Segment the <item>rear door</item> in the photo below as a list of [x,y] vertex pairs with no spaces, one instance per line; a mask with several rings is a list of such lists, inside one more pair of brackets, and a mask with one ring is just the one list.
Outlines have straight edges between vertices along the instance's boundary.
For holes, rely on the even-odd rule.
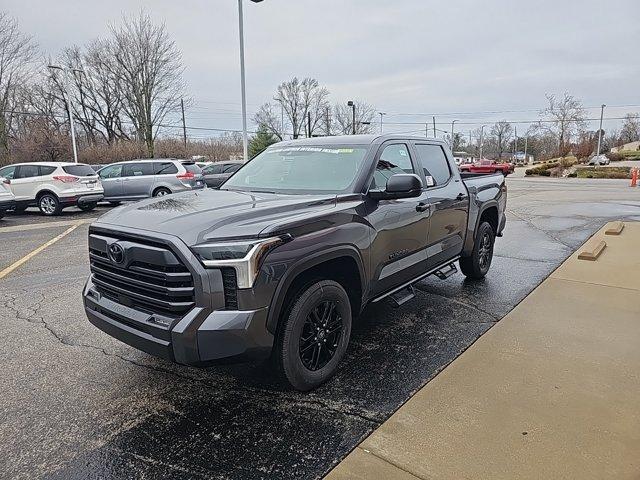
[[440,144],[416,141],[414,147],[424,175],[426,179],[428,197],[431,208],[431,219],[428,238],[428,267],[433,268],[459,254],[462,250],[467,228],[469,205],[469,198],[467,190],[460,177],[455,171],[455,163],[448,153]]
[[153,162],[133,162],[123,164],[123,198],[146,198],[151,196],[154,183],[154,166]]
[[100,191],[100,180],[98,176],[91,166],[84,164],[75,164],[73,165],[67,165],[62,167],[62,170],[67,174],[73,176],[78,177],[78,186],[80,190],[95,191]]
[[123,164],[115,164],[102,168],[99,172],[99,176],[101,180],[104,191],[104,196],[106,200],[121,198],[123,195],[123,180],[122,176]]
[[[374,281],[370,287],[374,296],[390,290],[418,276],[426,271],[426,251],[429,227],[428,196],[424,194],[418,197],[393,200],[381,200],[377,202],[371,201],[371,211],[367,213],[367,218],[376,233],[372,240],[371,255],[371,264]],[[376,159],[376,169],[370,185],[370,190],[385,189],[388,178],[395,174],[418,173],[417,164],[413,158],[407,142],[390,141],[383,144],[378,151]]]

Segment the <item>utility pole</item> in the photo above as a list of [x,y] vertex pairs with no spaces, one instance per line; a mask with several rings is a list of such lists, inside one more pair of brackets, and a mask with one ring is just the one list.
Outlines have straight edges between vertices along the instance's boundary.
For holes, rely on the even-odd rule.
[[433,118],[433,128],[434,138],[437,138],[436,127],[436,123],[435,116],[431,117]]
[[184,102],[182,98],[181,99],[181,108],[182,116],[183,136],[183,140],[185,149],[185,153],[186,155],[187,147],[187,139],[186,126],[185,117]]
[[429,125],[428,123],[425,123],[425,137],[429,138],[428,137]]
[[[602,130],[603,116],[604,108],[607,106],[604,104],[602,104],[601,107],[600,124],[598,132],[597,157],[598,156],[600,155],[601,148]],[[596,165],[597,167],[598,163],[596,160]]]
[[356,109],[355,104],[353,101],[349,101],[348,100],[347,105],[352,108],[352,135],[356,135]]
[[380,118],[380,134],[384,133],[383,132],[383,116],[387,114],[384,112],[379,112]]
[[309,110],[307,113],[307,124],[308,134],[308,138],[311,138],[312,134],[311,118],[311,114]]
[[528,134],[525,138],[524,156],[524,158],[525,164],[528,164],[527,150],[528,144]]
[[331,135],[331,124],[330,111],[330,107],[328,106],[327,105],[325,114],[326,114],[325,120],[326,124],[326,135],[329,136]]
[[481,161],[483,157],[483,133],[484,127],[487,125],[482,125],[481,128],[480,137],[480,141],[479,160]]
[[75,163],[78,163],[78,158],[77,145],[73,115],[73,110],[72,99],[69,92],[69,86],[68,69],[55,65],[48,65],[48,68],[51,69],[59,70],[63,72],[64,80],[64,95],[66,98],[69,119],[70,125],[70,129],[72,140],[72,145],[74,160]]
[[514,138],[513,157],[513,161],[515,161],[515,157],[517,152],[517,141],[518,137],[517,136],[517,126],[514,126]]
[[284,140],[285,136],[284,117],[284,108],[282,104],[280,104],[281,110],[281,130],[282,140]]

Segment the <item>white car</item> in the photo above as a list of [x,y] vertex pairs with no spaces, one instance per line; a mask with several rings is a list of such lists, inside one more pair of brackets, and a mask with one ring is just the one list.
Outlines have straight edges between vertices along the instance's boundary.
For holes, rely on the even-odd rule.
[[610,159],[605,155],[599,155],[593,157],[588,161],[588,165],[609,165],[610,163]]
[[15,197],[15,211],[19,213],[30,206],[37,206],[45,216],[59,215],[62,209],[71,206],[76,206],[85,212],[94,209],[98,201],[102,200],[104,193],[100,179],[93,169],[89,165],[64,162],[37,162],[16,164],[0,168],[0,176],[10,180],[10,187]]
[[9,186],[11,180],[0,177],[0,219],[3,217],[6,211],[15,208],[15,198]]

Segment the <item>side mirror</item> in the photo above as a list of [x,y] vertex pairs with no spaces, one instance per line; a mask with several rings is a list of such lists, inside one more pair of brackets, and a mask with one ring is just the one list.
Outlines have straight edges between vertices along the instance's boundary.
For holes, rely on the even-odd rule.
[[416,174],[394,174],[387,180],[386,190],[375,190],[369,192],[370,197],[377,200],[396,199],[416,197],[420,195],[423,187],[421,179]]

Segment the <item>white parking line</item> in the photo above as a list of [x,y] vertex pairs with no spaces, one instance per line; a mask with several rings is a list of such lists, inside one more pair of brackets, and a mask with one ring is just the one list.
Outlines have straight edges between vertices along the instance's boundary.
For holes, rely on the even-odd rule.
[[78,221],[66,230],[60,234],[34,250],[15,262],[11,265],[0,272],[0,279],[2,279],[8,275],[12,272],[48,247],[54,244],[72,232],[84,223],[87,223],[83,221]]
[[4,227],[0,227],[0,233],[7,233],[24,231],[48,228],[76,225],[93,222],[98,217],[92,217],[79,220],[67,221],[62,221],[46,222],[33,224],[10,226]]

